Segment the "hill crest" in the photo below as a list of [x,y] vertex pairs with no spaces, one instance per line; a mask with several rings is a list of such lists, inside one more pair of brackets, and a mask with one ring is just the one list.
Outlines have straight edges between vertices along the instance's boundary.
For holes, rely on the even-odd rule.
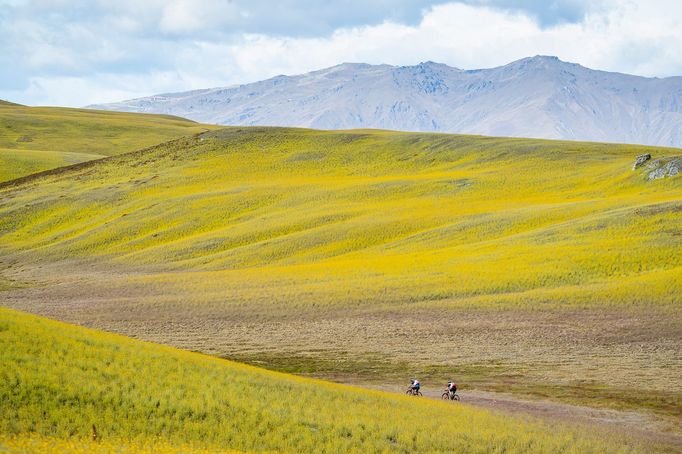
[[7,106],[22,106],[23,108],[23,105],[15,103],[1,99],[0,100],[0,106],[4,105]]

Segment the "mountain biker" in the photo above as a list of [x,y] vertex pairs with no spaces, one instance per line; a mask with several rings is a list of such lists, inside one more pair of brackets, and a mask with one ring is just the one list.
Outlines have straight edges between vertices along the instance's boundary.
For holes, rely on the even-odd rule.
[[411,386],[410,388],[415,391],[415,393],[419,391],[420,387],[420,382],[416,379],[411,379]]
[[452,399],[455,394],[457,390],[457,385],[453,381],[449,381],[447,385],[447,391],[448,389],[450,399]]

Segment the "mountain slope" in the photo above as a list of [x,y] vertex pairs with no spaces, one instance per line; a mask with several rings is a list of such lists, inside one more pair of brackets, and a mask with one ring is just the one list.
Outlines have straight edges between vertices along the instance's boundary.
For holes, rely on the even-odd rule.
[[682,147],[682,77],[656,79],[593,70],[552,57],[537,56],[520,60],[498,68],[466,71],[431,62],[403,67],[385,65],[345,64],[297,76],[279,76],[263,81],[244,85],[154,96],[92,107],[121,111],[167,113],[209,123],[232,125],[263,125],[308,127],[324,129],[376,128],[414,131],[434,131],[501,136],[546,138],[646,144]]
[[22,106],[19,104],[14,103],[4,100],[0,99],[0,106]]
[[[0,273],[9,281],[2,295],[4,305],[191,349],[299,372],[339,377],[401,380],[415,372],[453,374],[475,387],[559,398],[586,404],[650,410],[680,416],[680,311],[682,232],[682,176],[648,180],[648,164],[632,172],[634,157],[648,151],[655,161],[679,155],[679,149],[367,130],[339,132],[280,128],[238,128],[234,126],[0,187]],[[640,390],[637,400],[630,397],[632,386]]]
[[[0,450],[14,452],[72,452],[79,448],[88,452],[112,452],[145,450],[151,452],[186,452],[201,449],[224,452],[228,450],[282,452],[503,452],[608,452],[625,451],[628,446],[598,441],[579,432],[545,427],[535,422],[493,415],[470,407],[369,391],[287,375],[72,326],[0,308]],[[93,423],[101,443],[90,443]]]
[[29,107],[3,102],[0,106],[0,182],[22,177],[37,172],[126,152],[206,130],[204,126],[182,118],[154,115],[145,115],[50,107]]

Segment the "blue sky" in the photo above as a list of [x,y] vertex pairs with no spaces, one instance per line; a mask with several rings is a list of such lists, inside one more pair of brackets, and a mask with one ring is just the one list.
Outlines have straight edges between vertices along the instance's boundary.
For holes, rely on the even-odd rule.
[[348,61],[405,65],[431,60],[467,69],[496,66],[530,55],[545,54],[599,69],[662,77],[682,74],[682,2],[678,0],[468,0],[455,2],[410,0],[278,1],[250,0],[0,0],[0,98],[28,104],[81,106],[92,103],[113,101],[151,94],[249,82],[281,74],[300,73]]

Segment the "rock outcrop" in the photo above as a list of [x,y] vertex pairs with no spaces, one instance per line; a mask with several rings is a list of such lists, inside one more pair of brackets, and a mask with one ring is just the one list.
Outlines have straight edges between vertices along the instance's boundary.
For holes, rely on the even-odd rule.
[[634,164],[632,169],[633,171],[635,170],[646,162],[651,159],[651,154],[647,153],[648,154],[643,154],[636,157],[636,160]]
[[650,170],[647,177],[649,181],[679,175],[682,170],[682,157],[673,157],[675,158],[658,159],[648,164],[646,168]]

